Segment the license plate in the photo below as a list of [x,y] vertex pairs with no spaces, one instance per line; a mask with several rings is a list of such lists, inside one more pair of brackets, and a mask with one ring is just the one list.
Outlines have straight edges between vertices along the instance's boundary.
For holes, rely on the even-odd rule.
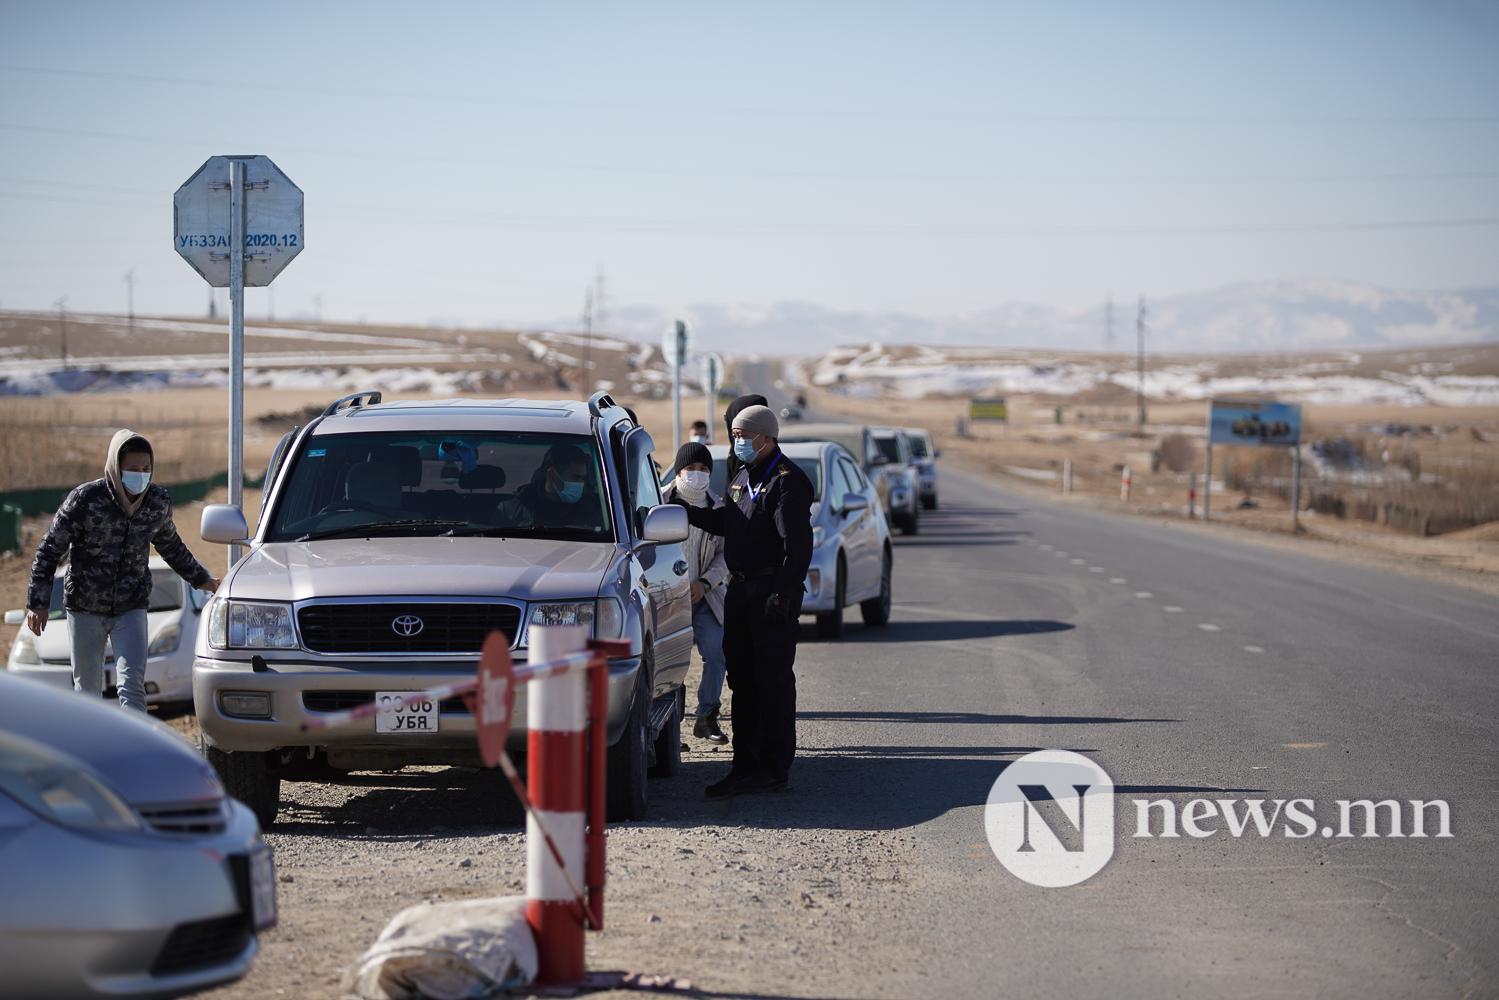
[[276,891],[276,879],[271,852],[267,847],[261,847],[250,854],[249,861],[251,908],[254,930],[260,931],[276,925],[277,920]]
[[376,692],[376,702],[380,707],[376,718],[376,733],[381,734],[404,734],[433,733],[439,731],[440,705],[431,699],[417,698],[420,692]]

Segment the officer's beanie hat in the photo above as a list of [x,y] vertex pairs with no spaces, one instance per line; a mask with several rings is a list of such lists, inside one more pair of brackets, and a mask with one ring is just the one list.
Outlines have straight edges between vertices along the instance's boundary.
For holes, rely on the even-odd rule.
[[744,409],[733,420],[732,429],[777,438],[779,434],[779,427],[776,415],[768,406],[754,405]]
[[713,458],[708,448],[703,444],[696,442],[687,442],[681,446],[676,455],[673,470],[677,474],[686,466],[696,463],[706,464],[711,471],[713,465]]

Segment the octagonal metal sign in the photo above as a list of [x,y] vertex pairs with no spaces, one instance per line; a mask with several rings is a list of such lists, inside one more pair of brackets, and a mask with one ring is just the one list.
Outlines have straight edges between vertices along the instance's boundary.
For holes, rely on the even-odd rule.
[[213,287],[227,287],[230,283],[230,163],[237,160],[245,163],[245,259],[244,284],[249,287],[267,286],[304,247],[303,193],[267,156],[211,156],[174,194],[174,245],[178,253]]

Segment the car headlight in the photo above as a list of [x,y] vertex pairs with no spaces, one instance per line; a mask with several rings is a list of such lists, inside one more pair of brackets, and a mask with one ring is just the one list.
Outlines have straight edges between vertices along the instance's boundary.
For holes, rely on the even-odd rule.
[[17,664],[26,665],[39,665],[43,662],[36,650],[32,635],[27,631],[21,631],[14,640],[12,652],[12,661]]
[[533,626],[574,626],[585,625],[593,627],[596,609],[594,601],[582,602],[541,604],[533,606],[528,623]]
[[214,601],[210,615],[209,644],[212,648],[296,648],[296,640],[290,605],[221,599]]
[[177,623],[171,623],[162,629],[151,642],[148,648],[148,657],[162,656],[176,652],[179,647],[182,635],[181,625]]
[[73,829],[120,831],[140,829],[140,822],[115,791],[68,756],[42,744],[10,733],[0,732],[0,790],[43,818]]
[[826,538],[826,528],[822,525],[813,526],[813,542],[814,548],[818,548],[822,546]]

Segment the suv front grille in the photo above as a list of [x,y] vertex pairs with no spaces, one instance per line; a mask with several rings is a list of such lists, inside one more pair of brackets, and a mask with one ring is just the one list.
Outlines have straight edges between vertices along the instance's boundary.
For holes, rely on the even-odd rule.
[[159,952],[150,970],[154,977],[227,963],[238,957],[249,944],[251,937],[250,923],[245,914],[241,914],[182,924],[175,927]]
[[188,834],[221,834],[227,826],[222,807],[222,799],[209,803],[151,804],[138,807],[137,811],[152,828],[160,832]]
[[[520,622],[520,609],[514,605],[495,603],[365,603],[310,605],[299,610],[298,619],[304,647],[319,653],[478,653],[488,632],[499,629],[513,645]],[[414,634],[403,634],[413,628],[411,618],[421,623]]]

